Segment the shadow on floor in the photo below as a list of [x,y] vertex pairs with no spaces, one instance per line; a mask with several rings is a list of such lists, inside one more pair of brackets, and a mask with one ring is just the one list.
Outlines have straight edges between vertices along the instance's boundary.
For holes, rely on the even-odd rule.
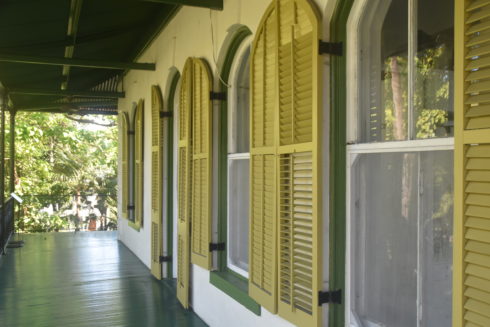
[[180,327],[207,326],[197,315],[182,308],[175,297],[175,281],[158,281],[152,277],[149,271],[134,254],[118,241],[116,232],[84,232],[80,233],[52,233],[25,235],[19,235],[25,242],[25,247],[17,249],[9,249],[7,255],[0,258],[0,327],[29,327],[33,326],[62,327],[88,326],[92,327],[115,326],[133,326],[137,327],[152,326]]

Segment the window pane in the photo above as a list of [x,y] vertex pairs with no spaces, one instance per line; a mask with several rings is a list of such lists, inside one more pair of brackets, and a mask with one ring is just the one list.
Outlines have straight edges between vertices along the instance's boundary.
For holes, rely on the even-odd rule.
[[361,104],[360,117],[360,142],[373,142],[403,140],[407,140],[408,113],[408,0],[393,0],[391,1],[378,1],[369,6],[362,18],[359,32],[360,36],[362,53],[361,62],[361,77],[360,100]]
[[237,73],[235,82],[236,108],[234,125],[236,141],[236,153],[245,153],[249,152],[249,75],[249,59],[250,49],[247,49],[241,60]]
[[452,91],[454,87],[454,63],[453,48],[454,6],[448,5],[447,0],[433,0],[429,1],[418,1],[418,25],[416,67],[416,83],[414,104],[415,108],[415,137],[420,139],[453,136],[453,104]]
[[[353,316],[363,326],[384,326],[411,327],[417,325],[417,316],[422,311],[422,326],[451,326],[451,260],[452,246],[451,241],[452,227],[451,223],[452,211],[452,151],[435,151],[434,152],[365,154],[359,156],[352,171],[351,220],[353,249],[351,259],[352,310]],[[417,302],[421,303],[421,311],[417,313]]]
[[453,157],[452,152],[444,151],[436,151],[421,155],[420,174],[421,186],[420,195],[421,237],[422,259],[420,263],[421,269],[421,293],[423,326],[452,326],[452,283],[452,257],[453,187]]
[[248,259],[249,211],[249,159],[231,159],[229,162],[229,213],[229,233],[228,238],[229,250],[229,263],[248,272]]
[[355,247],[352,265],[353,271],[353,289],[354,309],[360,320],[368,326],[370,322],[377,326],[411,327],[416,326],[417,240],[417,197],[416,154],[392,153],[361,155],[356,166],[353,189],[354,203],[352,221],[355,231],[353,237]]

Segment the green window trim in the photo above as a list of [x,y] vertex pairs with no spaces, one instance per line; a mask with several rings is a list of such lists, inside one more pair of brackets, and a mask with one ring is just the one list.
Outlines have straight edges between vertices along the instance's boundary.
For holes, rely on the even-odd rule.
[[[135,205],[136,203],[136,185],[137,181],[136,160],[136,142],[135,138],[136,126],[136,122],[138,110],[140,103],[134,105],[133,112],[133,119],[129,126],[129,131],[132,136],[128,140],[128,145],[129,147],[128,152],[129,156],[128,162],[131,162],[131,166],[128,168],[128,172],[129,178],[132,182],[131,192],[129,192],[129,184],[128,187],[128,204],[133,208],[128,210],[127,218],[128,222],[128,226],[139,232],[143,225],[143,215],[140,219],[136,219]],[[142,132],[141,139],[144,140],[144,128],[142,125]],[[143,148],[140,150],[142,151],[141,155],[143,159],[144,157]],[[144,110],[144,105],[142,105],[141,110],[145,111]],[[141,203],[144,204],[144,200],[142,197]],[[144,119],[144,115],[142,115],[142,122]],[[142,171],[143,177],[145,173]],[[141,189],[144,189],[143,184]]]
[[[227,160],[228,152],[228,101],[226,100],[221,102],[219,122],[219,127],[220,133],[219,137],[218,160],[218,212],[218,241],[226,243],[227,239],[227,184],[228,178],[227,174],[228,166]],[[248,27],[242,26],[236,31],[233,39],[229,46],[228,50],[220,71],[221,76],[219,87],[219,92],[227,92],[227,86],[233,62],[241,44],[246,38],[252,34]],[[218,271],[225,271],[227,268],[227,249],[218,253]]]
[[[228,216],[227,209],[227,186],[228,178],[227,174],[228,168],[228,101],[226,100],[221,102],[219,123],[218,169],[218,242],[226,244],[227,240]],[[210,283],[257,315],[261,314],[261,306],[248,295],[248,279],[230,270],[227,266],[227,251],[225,247],[225,251],[218,251],[218,260],[217,265],[218,271],[214,271],[210,273]],[[219,92],[225,92],[229,91],[227,86],[229,79],[233,62],[240,47],[243,41],[253,33],[245,26],[241,26],[235,31],[222,65],[221,64],[220,75]]]
[[141,228],[140,224],[137,223],[130,220],[128,220],[128,226],[137,231],[138,232],[139,232]]
[[[332,176],[330,183],[330,232],[329,236],[330,258],[330,290],[341,289],[345,291],[346,218],[346,92],[346,50],[344,45],[344,51],[342,56],[331,56],[331,69],[330,73],[331,87],[330,140],[330,176]],[[330,42],[341,42],[346,45],[347,22],[354,0],[338,0],[330,25]],[[345,300],[341,303],[329,307],[329,326],[345,326]]]
[[[174,120],[173,116],[174,110],[174,102],[178,83],[180,79],[180,74],[177,70],[171,78],[170,86],[167,99],[167,106],[168,112],[172,113],[168,119],[166,141],[167,139],[167,153],[165,154],[167,157],[167,206],[166,210],[167,232],[166,238],[167,240],[167,253],[171,255],[173,254],[173,195],[173,153],[174,149],[173,144],[174,140],[173,135],[174,130],[173,129]],[[166,278],[170,279],[173,278],[173,261],[170,261],[167,266]]]
[[214,271],[210,273],[210,283],[219,289],[242,305],[246,308],[251,311],[255,314],[259,316],[261,315],[261,306],[248,295],[248,280],[242,276],[228,269],[223,270],[225,271]]
[[129,220],[129,212],[128,208],[129,200],[129,178],[130,170],[129,172],[130,160],[130,151],[129,132],[130,128],[129,117],[126,112],[122,112],[120,116],[121,128],[122,135],[121,146],[121,186],[121,204],[122,208],[121,213],[121,218]]

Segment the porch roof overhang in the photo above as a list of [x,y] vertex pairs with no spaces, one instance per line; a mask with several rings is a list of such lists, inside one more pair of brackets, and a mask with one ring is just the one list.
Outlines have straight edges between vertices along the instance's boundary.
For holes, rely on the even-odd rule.
[[48,0],[44,1],[28,0],[5,0],[0,2],[0,80],[9,96],[15,110],[39,111],[85,114],[89,113],[117,114],[117,98],[125,96],[120,87],[121,77],[129,70],[155,70],[155,63],[147,62],[137,62],[139,57],[158,34],[168,23],[181,7],[186,5],[221,10],[223,6],[223,0]]

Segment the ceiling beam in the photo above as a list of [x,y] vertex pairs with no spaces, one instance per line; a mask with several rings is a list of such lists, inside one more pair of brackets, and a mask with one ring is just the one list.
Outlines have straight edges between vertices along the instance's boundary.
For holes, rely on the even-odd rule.
[[91,98],[124,98],[126,93],[122,92],[103,92],[75,90],[57,90],[35,89],[12,88],[8,88],[8,94],[22,94],[27,95],[50,96],[77,96]]
[[43,109],[61,109],[59,108],[68,109],[77,109],[81,107],[95,107],[93,108],[112,106],[117,106],[117,100],[105,101],[99,101],[95,100],[93,101],[78,102],[66,103],[40,103],[26,106],[16,107],[15,109],[19,111],[29,111]]
[[0,54],[0,62],[24,63],[29,64],[51,65],[96,68],[106,69],[127,70],[141,70],[154,71],[157,66],[153,63],[138,63],[116,62],[97,60],[83,59],[61,58],[42,57],[32,56],[13,55],[5,54]]
[[215,10],[223,10],[223,0],[141,0],[141,1],[167,4],[180,5],[207,8]]
[[34,108],[32,109],[24,110],[20,110],[18,111],[31,112],[51,113],[66,114],[88,115],[118,115],[118,111],[116,110],[108,110],[104,111],[98,110],[68,110],[49,108]]
[[[71,0],[69,19],[68,20],[67,37],[72,39],[72,44],[65,47],[64,57],[72,59],[76,43],[76,39],[78,31],[78,28],[83,0]],[[70,71],[71,66],[64,65],[62,71],[62,75],[67,80],[61,83],[61,90],[67,90],[68,86]]]

